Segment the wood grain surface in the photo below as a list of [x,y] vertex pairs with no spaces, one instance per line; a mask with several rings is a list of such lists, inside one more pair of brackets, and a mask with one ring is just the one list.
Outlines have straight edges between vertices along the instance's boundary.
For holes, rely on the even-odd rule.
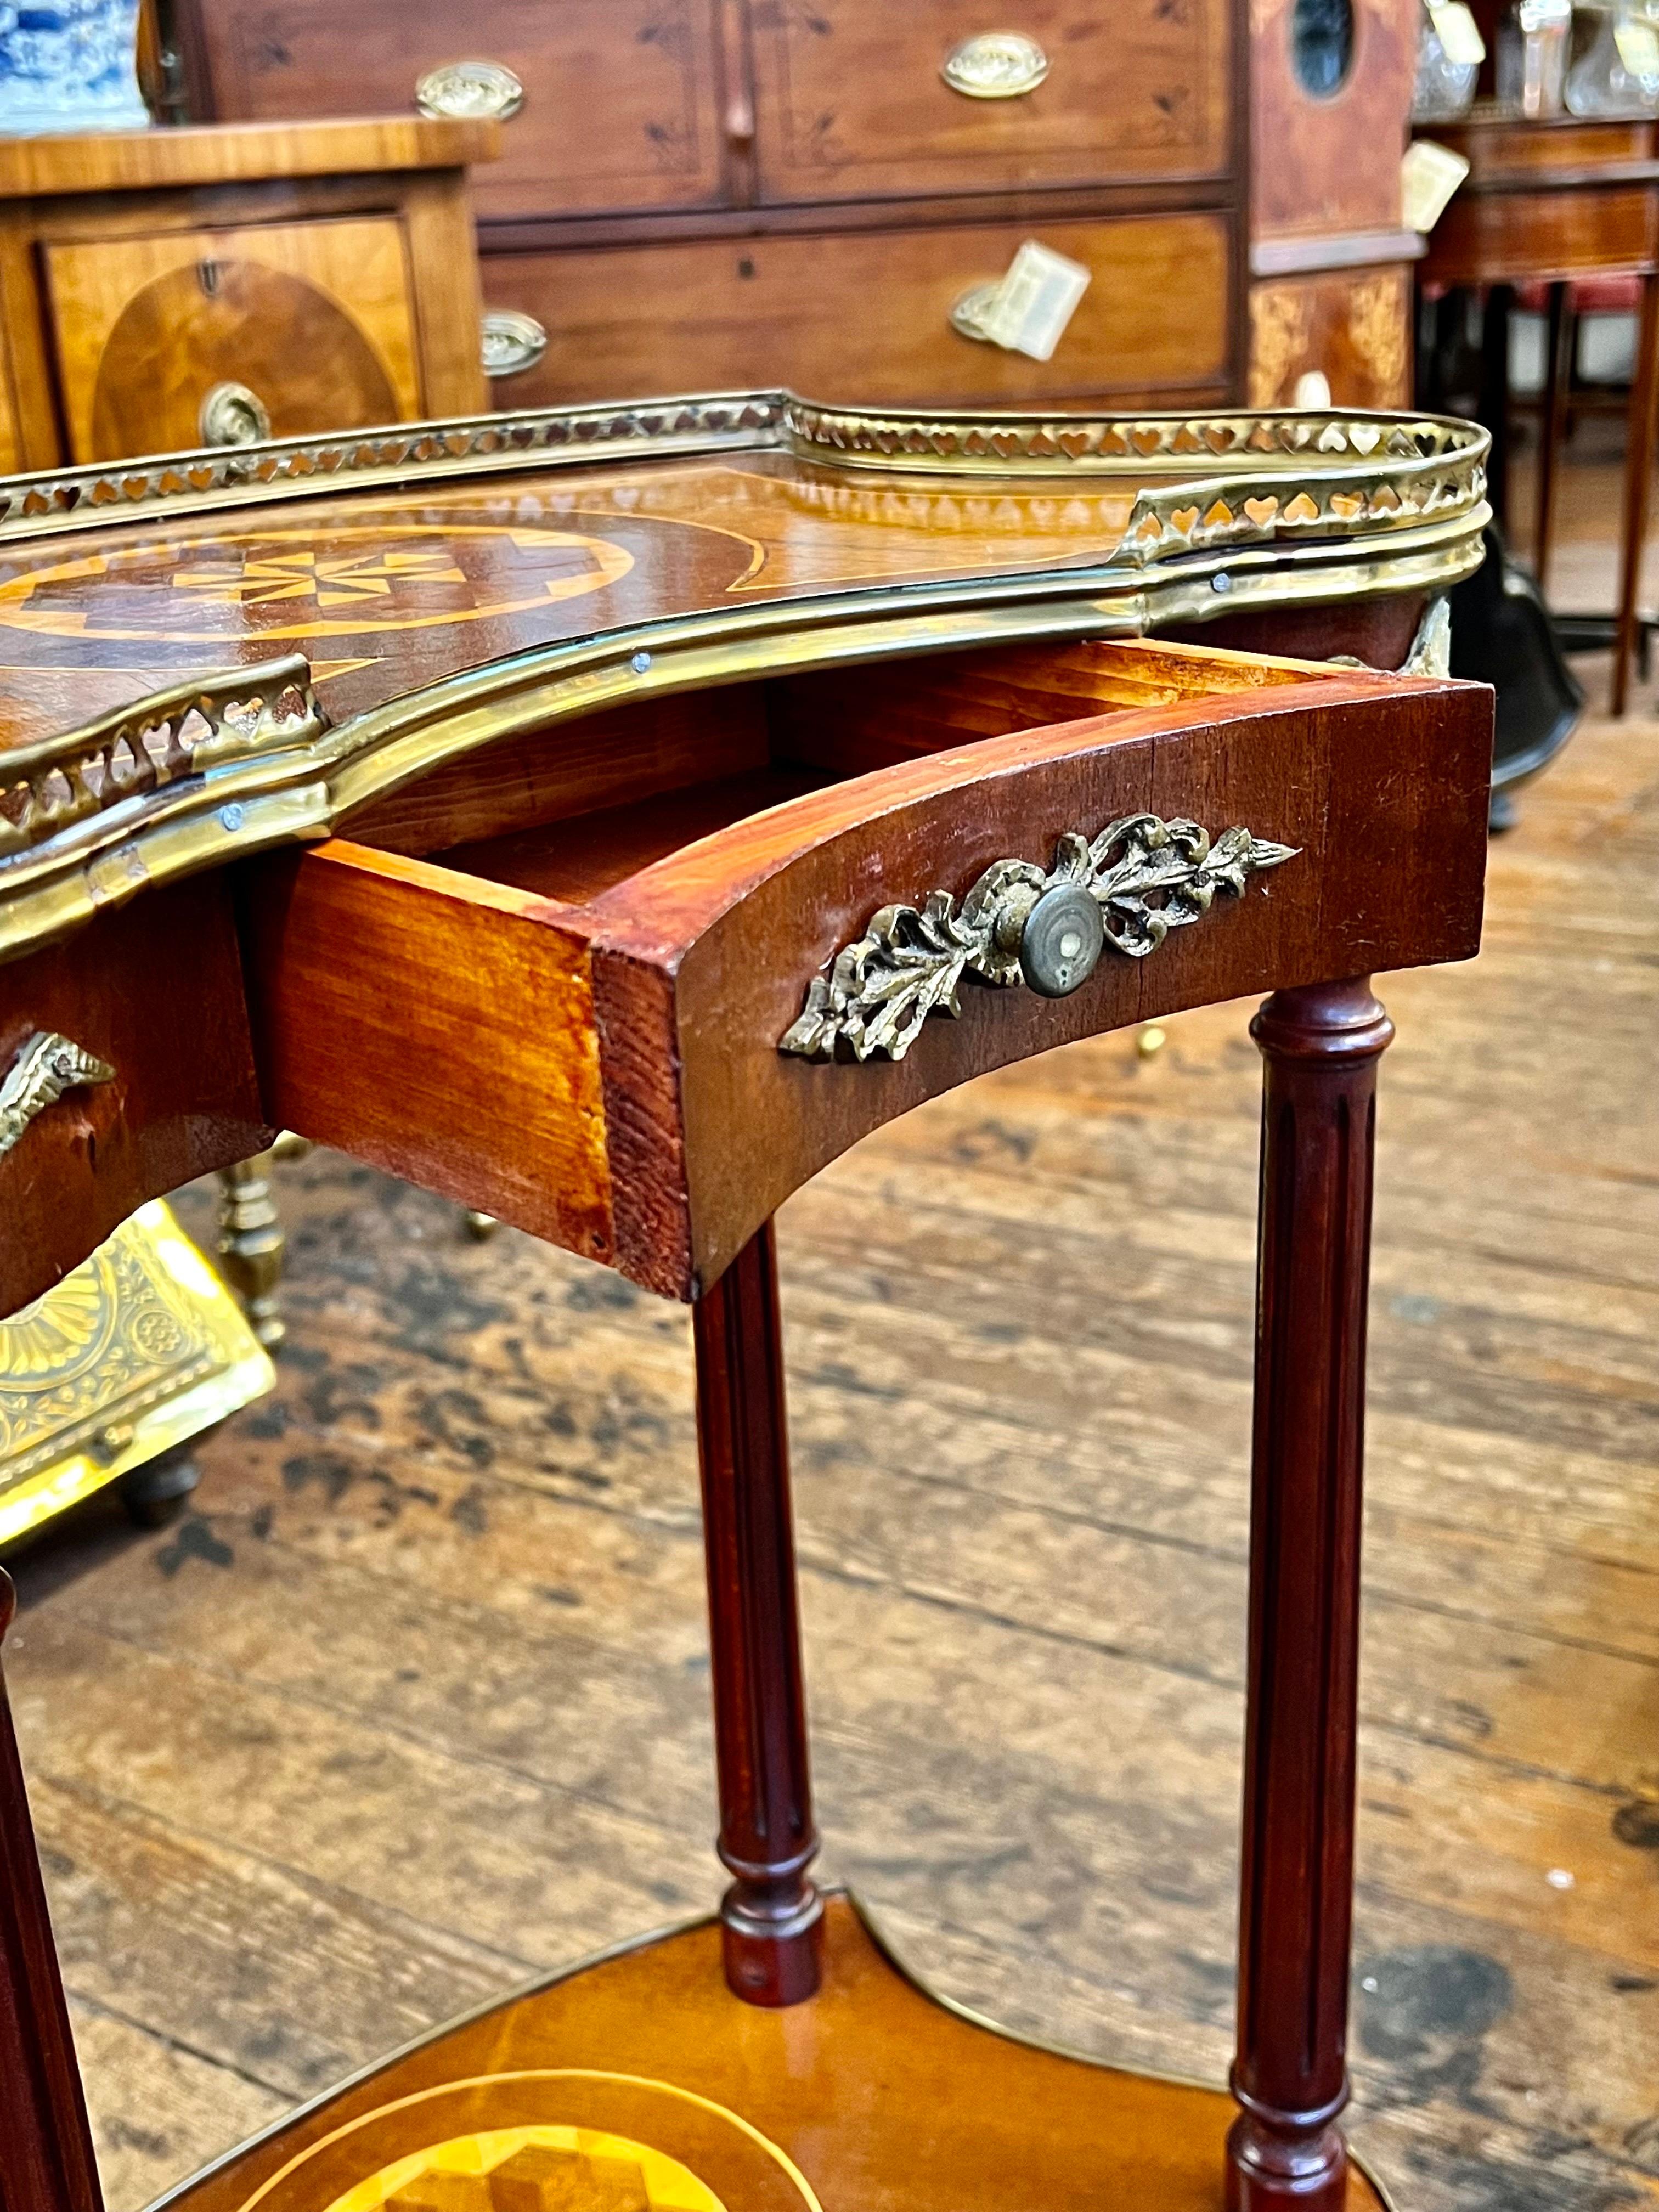
[[[487,286],[491,307],[520,307],[544,320],[550,343],[538,366],[502,388],[514,407],[607,398],[620,391],[649,393],[741,388],[762,366],[766,374],[836,403],[982,405],[1103,397],[1115,404],[1189,405],[1226,397],[1231,377],[1228,283],[1231,240],[1225,215],[1210,210],[1079,220],[1045,211],[1006,221],[814,235],[704,239],[490,258]],[[963,336],[950,325],[951,310],[968,290],[998,280],[1030,236],[1089,269],[1091,283],[1048,362]]]
[[454,168],[494,159],[501,146],[501,125],[487,120],[428,119],[410,112],[314,123],[215,125],[135,131],[0,139],[0,198],[41,198],[368,171]]
[[580,211],[697,205],[718,196],[725,172],[714,111],[714,23],[710,0],[564,0],[550,9],[543,0],[495,0],[471,10],[461,30],[452,0],[364,0],[348,12],[322,0],[182,0],[181,40],[202,77],[202,112],[267,122],[334,117],[343,107],[405,115],[410,129],[416,84],[431,69],[465,58],[484,59],[512,70],[525,88],[520,112],[488,129],[501,156],[477,180],[479,210],[489,218],[512,218],[563,205]]
[[738,610],[783,595],[963,575],[1086,566],[1111,560],[1133,507],[1135,485],[1110,478],[1056,494],[1041,477],[997,486],[994,496],[919,480],[830,477],[780,455],[757,454],[644,469],[627,463],[478,484],[450,482],[418,493],[331,497],[58,538],[28,548],[0,580],[0,749],[60,731],[171,682],[299,649],[312,660],[329,714],[337,722],[438,677],[520,650],[707,609]]
[[1400,162],[1408,130],[1418,36],[1418,11],[1408,0],[1360,0],[1346,11],[1352,27],[1351,60],[1340,82],[1328,92],[1313,93],[1298,79],[1292,30],[1304,16],[1313,25],[1340,16],[1339,11],[1307,9],[1292,0],[1251,0],[1251,239],[1389,230],[1401,221]]
[[1202,0],[1173,9],[1162,0],[1122,0],[1109,19],[1079,0],[1024,0],[1008,27],[1038,45],[1049,65],[1045,82],[1018,97],[983,100],[963,96],[944,82],[940,66],[980,24],[957,0],[918,0],[900,12],[873,0],[823,0],[810,10],[771,1],[753,9],[757,166],[763,199],[808,201],[949,190],[980,192],[1041,185],[1089,185],[1222,176],[1229,159],[1230,10],[1226,0]]
[[[255,2201],[270,2212],[324,2212],[351,2187],[419,2147],[514,2127],[557,2111],[684,2159],[724,2209],[776,2212],[875,2205],[912,2212],[1096,2211],[1105,2189],[1139,2212],[1212,2212],[1228,2100],[1212,2090],[1091,2068],[1072,2056],[1028,2048],[952,2014],[900,1977],[843,1896],[823,1916],[824,1981],[814,2002],[770,2018],[731,1996],[720,1978],[718,1939],[708,1926],[689,1930],[492,2014],[373,2077],[175,2203],[190,2212],[234,2212]],[[492,2198],[479,2184],[439,2176],[408,2179],[392,2203],[445,2212],[481,2212]],[[526,2201],[534,2212],[595,2207],[647,2212],[644,2194],[562,2193],[555,2184]],[[1375,2189],[1353,2174],[1334,2201],[1338,2212],[1384,2212]],[[731,2124],[733,2112],[761,2135],[759,2146]],[[688,2112],[666,2084],[708,2102]]]
[[[512,1234],[472,1247],[446,1205],[325,1153],[281,1172],[295,1252],[279,1394],[207,1444],[197,1510],[159,1536],[95,1509],[16,1562],[23,1607],[6,1659],[112,2204],[128,2212],[210,2154],[416,2032],[588,1950],[716,1901],[720,1888],[688,1319],[609,1274]],[[817,1804],[829,1874],[853,1880],[921,1972],[994,2015],[1103,2057],[1223,2079],[1231,2038],[1259,1066],[1244,1006],[1179,1017],[1151,1058],[1127,1035],[1078,1046],[940,1100],[860,1147],[786,1208],[780,1229]],[[1408,2212],[1642,2212],[1659,2201],[1659,1777],[1653,1738],[1659,1559],[1659,1087],[1654,1079],[1653,960],[1659,952],[1659,724],[1591,725],[1527,797],[1521,828],[1495,848],[1485,950],[1477,962],[1382,982],[1399,1035],[1381,1077],[1351,2134]],[[213,1196],[185,1200],[210,1240]]]
[[276,437],[322,434],[345,426],[419,418],[423,410],[412,297],[402,225],[392,216],[50,243],[42,247],[73,462],[190,449],[202,443],[201,404],[209,389],[226,380],[247,385],[265,404]]
[[[168,886],[130,910],[100,916],[66,944],[24,958],[9,970],[0,1028],[0,1066],[9,1072],[33,1033],[62,1034],[115,1071],[108,1083],[76,1088],[32,1122],[0,1160],[0,1313],[40,1294],[83,1259],[140,1204],[191,1177],[231,1164],[270,1141],[261,1107],[229,890],[222,876],[204,876]],[[153,988],[163,972],[169,988]]]

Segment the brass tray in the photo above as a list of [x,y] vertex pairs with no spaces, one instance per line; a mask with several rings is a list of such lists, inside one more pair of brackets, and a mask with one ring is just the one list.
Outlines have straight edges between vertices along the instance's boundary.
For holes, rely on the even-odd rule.
[[347,811],[490,741],[623,702],[848,660],[1023,640],[1127,636],[1239,612],[1443,591],[1480,565],[1487,434],[1476,425],[1424,415],[1224,411],[1131,416],[848,410],[766,392],[503,415],[0,478],[0,959],[46,942],[149,884],[289,841],[326,836]]
[[0,1323],[0,1546],[14,1541],[106,1485],[210,1428],[275,1387],[275,1370],[228,1291],[162,1201],[145,1205],[55,1288]]

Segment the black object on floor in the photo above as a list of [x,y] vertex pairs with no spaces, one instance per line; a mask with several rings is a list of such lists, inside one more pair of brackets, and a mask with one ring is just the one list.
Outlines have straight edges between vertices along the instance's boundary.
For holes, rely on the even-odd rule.
[[1583,712],[1586,695],[1567,665],[1553,621],[1533,577],[1508,554],[1500,528],[1493,522],[1486,530],[1486,557],[1479,572],[1451,591],[1450,673],[1455,677],[1492,684],[1497,692],[1494,748],[1492,826],[1496,830],[1511,826],[1516,817],[1511,793],[1550,761],[1571,737]]

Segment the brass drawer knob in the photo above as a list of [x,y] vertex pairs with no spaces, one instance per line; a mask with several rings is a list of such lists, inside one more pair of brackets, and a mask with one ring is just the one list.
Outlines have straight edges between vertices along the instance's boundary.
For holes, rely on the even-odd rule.
[[983,343],[994,343],[988,318],[1000,293],[1001,279],[979,283],[960,295],[948,313],[951,325],[959,335]]
[[947,87],[968,97],[988,100],[1018,98],[1031,93],[1045,81],[1049,70],[1048,58],[1035,40],[1015,32],[991,32],[970,37],[954,47],[939,72]]
[[507,119],[518,113],[525,102],[524,85],[515,73],[503,64],[486,60],[466,60],[442,64],[422,76],[416,87],[416,105],[422,114],[437,119]]
[[1195,821],[1143,813],[1114,820],[1091,840],[1073,831],[1060,837],[1049,871],[1021,859],[1000,860],[983,872],[960,903],[949,891],[935,890],[918,908],[892,904],[876,914],[863,936],[837,952],[827,973],[811,980],[804,1011],[780,1041],[780,1051],[812,1060],[834,1060],[843,1044],[856,1060],[903,1058],[932,1013],[959,1014],[958,988],[965,976],[1002,987],[1023,981],[1045,997],[1066,997],[1085,983],[1106,948],[1137,960],[1155,952],[1171,932],[1202,921],[1219,893],[1242,898],[1249,876],[1293,860],[1297,849],[1232,827],[1213,840]]
[[546,352],[549,337],[545,329],[533,316],[518,310],[486,310],[481,321],[481,353],[483,372],[490,378],[505,377],[534,366]]
[[1041,995],[1055,999],[1070,995],[1092,975],[1105,946],[1105,927],[1100,908],[1084,884],[1070,881],[1054,885],[1035,898],[1024,917],[1018,944],[1019,965],[1026,984]]
[[0,1086],[0,1157],[14,1148],[31,1122],[69,1091],[83,1085],[101,1085],[114,1079],[115,1069],[59,1033],[37,1031],[29,1038]]
[[271,421],[265,405],[249,386],[229,380],[214,386],[204,398],[198,417],[198,434],[201,445],[209,447],[242,446],[263,441],[271,437]]

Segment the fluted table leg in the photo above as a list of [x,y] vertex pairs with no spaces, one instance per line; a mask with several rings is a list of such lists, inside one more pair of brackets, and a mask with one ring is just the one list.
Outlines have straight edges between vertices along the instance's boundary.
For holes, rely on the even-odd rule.
[[720,1857],[735,1878],[721,1905],[726,1977],[735,1995],[757,2005],[787,2006],[811,1996],[819,1984],[822,1901],[806,1872],[818,1849],[812,1815],[789,1480],[783,1368],[774,1237],[769,1222],[693,1309],[720,1815]]
[[1376,1066],[1393,1030],[1365,979],[1281,992],[1265,1002],[1252,1027],[1265,1060],[1237,2039],[1232,2087],[1242,2110],[1229,2136],[1228,2205],[1239,2212],[1341,2212],[1347,2183],[1347,2153],[1336,2120],[1347,2100],[1346,2056],[1355,1789],[1362,1448]]
[[[0,1681],[0,2203],[6,2212],[101,2212],[101,2194],[17,1747],[3,1686]],[[15,1599],[9,1578],[0,1571],[0,1638],[10,1623]]]

